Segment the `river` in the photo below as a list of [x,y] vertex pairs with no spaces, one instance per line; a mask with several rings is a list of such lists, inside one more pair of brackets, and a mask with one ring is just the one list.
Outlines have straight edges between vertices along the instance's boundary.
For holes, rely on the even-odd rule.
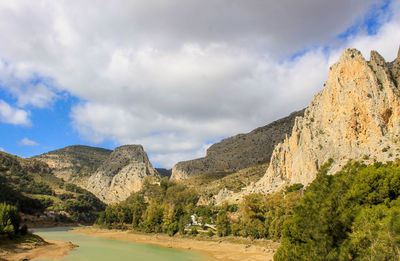
[[[45,239],[51,240],[71,242],[80,246],[61,259],[63,261],[105,261],[114,260],[123,261],[127,260],[132,261],[211,261],[215,260],[204,255],[188,251],[179,250],[138,243],[120,241],[116,240],[92,237],[76,233],[69,232],[70,228],[51,228],[47,229],[35,229],[34,233]],[[46,260],[39,260],[42,261],[48,261]]]

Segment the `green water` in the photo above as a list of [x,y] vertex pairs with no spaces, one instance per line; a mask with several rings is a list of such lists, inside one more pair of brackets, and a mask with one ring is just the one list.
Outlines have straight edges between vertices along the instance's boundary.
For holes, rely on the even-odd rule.
[[69,241],[75,244],[79,245],[79,247],[69,252],[70,253],[61,260],[63,261],[111,261],[109,260],[122,261],[128,260],[137,261],[213,261],[213,259],[207,257],[193,252],[172,249],[149,245],[130,242],[125,242],[116,240],[92,237],[71,232],[68,232],[69,228],[52,228],[50,229],[35,229],[34,232],[45,239],[61,241]]

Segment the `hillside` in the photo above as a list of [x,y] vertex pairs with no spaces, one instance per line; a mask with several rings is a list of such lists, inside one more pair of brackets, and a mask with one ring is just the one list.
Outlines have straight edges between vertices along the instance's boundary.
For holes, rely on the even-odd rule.
[[188,188],[192,188],[199,193],[200,197],[198,204],[203,205],[213,203],[220,204],[224,198],[233,193],[240,192],[244,188],[258,181],[264,174],[269,164],[265,163],[242,169],[233,173],[214,173],[191,177],[178,182]]
[[24,159],[4,152],[0,152],[0,202],[5,202],[16,206],[25,214],[28,221],[33,223],[48,222],[52,224],[59,222],[93,222],[100,211],[104,209],[105,205],[91,193],[70,183],[67,183],[53,175],[48,165],[43,162],[33,159]]
[[321,165],[331,159],[332,165],[329,173],[334,173],[339,170],[351,159],[363,159],[370,163],[377,161],[384,162],[393,161],[400,157],[400,92],[398,84],[400,79],[400,56],[388,64],[375,50],[371,52],[370,61],[366,61],[359,51],[354,49],[346,49],[337,63],[330,68],[328,80],[325,87],[320,93],[316,94],[306,110],[304,116],[296,119],[291,136],[287,138],[274,149],[270,165],[264,177],[254,186],[249,188],[247,193],[276,191],[289,184],[300,183],[307,185],[314,180]]
[[77,185],[84,188],[87,186],[88,179],[107,158],[111,154],[111,150],[101,148],[78,145],[70,146],[33,157],[33,158],[46,163],[51,169],[54,175],[66,181]]
[[177,163],[172,170],[171,180],[180,180],[195,176],[220,173],[232,173],[242,169],[264,163],[268,163],[275,145],[284,140],[291,131],[296,117],[303,115],[304,110],[294,112],[287,117],[280,119],[262,127],[260,127],[246,134],[241,134],[228,138],[224,139],[220,142],[213,144],[207,151],[206,157]]

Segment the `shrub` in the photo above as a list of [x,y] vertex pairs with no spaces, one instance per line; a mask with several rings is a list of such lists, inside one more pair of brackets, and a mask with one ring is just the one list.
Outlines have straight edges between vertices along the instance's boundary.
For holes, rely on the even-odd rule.
[[168,227],[168,228],[167,232],[169,236],[173,236],[179,231],[179,227],[178,222],[174,221],[176,222],[171,223]]

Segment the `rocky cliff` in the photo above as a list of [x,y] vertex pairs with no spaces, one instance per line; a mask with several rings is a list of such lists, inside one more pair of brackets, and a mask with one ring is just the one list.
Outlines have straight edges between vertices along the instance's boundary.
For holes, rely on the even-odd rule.
[[275,147],[271,158],[270,165],[264,177],[253,186],[248,189],[247,193],[258,192],[270,192],[279,189],[288,184],[301,183],[306,185],[313,181],[319,168],[332,157],[333,163],[329,173],[336,172],[351,159],[372,161],[376,160],[384,162],[394,160],[400,156],[400,92],[398,86],[400,79],[400,55],[395,61],[388,63],[375,51],[371,52],[370,61],[366,61],[359,51],[354,49],[346,49],[341,56],[339,61],[330,68],[328,80],[323,90],[315,95],[305,112],[303,117],[296,118],[291,135]]
[[111,153],[113,151],[106,149],[93,147],[78,145],[70,146],[33,157],[35,159],[46,163],[51,168],[54,175],[68,182],[73,183],[81,187],[86,188],[88,179],[107,158]]
[[247,134],[240,134],[223,140],[211,146],[207,151],[206,157],[188,161],[180,162],[173,166],[171,180],[179,180],[195,176],[218,173],[230,173],[255,165],[268,162],[270,158],[275,145],[284,140],[286,136],[292,129],[296,117],[303,115],[304,110],[293,113],[286,117],[254,130]]
[[133,192],[139,191],[142,187],[144,179],[149,176],[159,177],[159,175],[150,162],[146,153],[141,145],[127,145],[116,148],[89,179],[87,189],[97,196],[103,201],[107,203],[112,203],[119,202],[125,199]]

